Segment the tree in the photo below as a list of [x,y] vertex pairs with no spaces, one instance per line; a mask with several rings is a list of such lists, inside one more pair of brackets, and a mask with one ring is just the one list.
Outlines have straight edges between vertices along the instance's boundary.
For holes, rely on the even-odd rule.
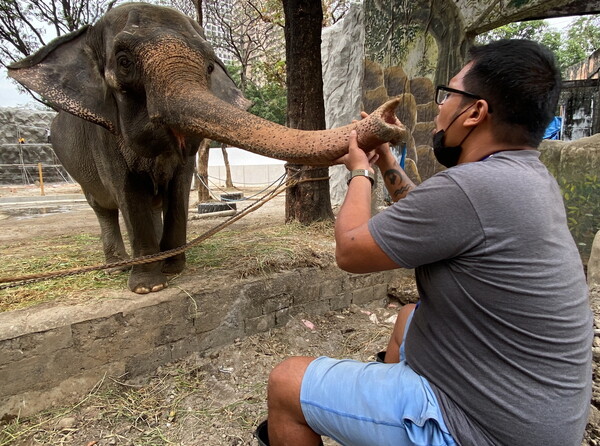
[[519,22],[513,22],[477,36],[476,41],[479,44],[485,44],[495,40],[504,39],[527,39],[539,41],[544,33],[548,30],[549,26],[544,20],[533,20],[535,21]]
[[566,28],[565,32],[558,31],[551,28],[546,20],[537,20],[511,23],[475,37],[475,43],[484,44],[494,40],[501,39],[521,38],[534,40],[543,44],[553,51],[556,57],[558,65],[563,72],[570,66],[584,60],[600,47],[600,16],[581,16]]
[[[277,64],[273,65],[263,62],[256,62],[251,73],[258,74],[260,80],[256,81],[252,78],[248,78],[244,96],[253,103],[248,111],[267,120],[283,125],[286,123],[287,95],[285,80],[285,62],[280,60]],[[236,84],[240,84],[240,77],[241,67],[235,63],[227,66],[227,70],[232,77]]]
[[323,25],[324,27],[333,25],[343,18],[345,14],[348,10],[350,5],[350,0],[323,0],[322,4],[323,12]]
[[590,16],[584,17],[582,16],[576,20],[568,27],[567,32],[566,39],[560,49],[559,56],[561,67],[565,68],[584,60],[600,47],[600,16]]
[[[321,31],[323,20],[323,12],[321,0],[284,0],[285,28],[288,98],[288,127],[306,130],[319,130],[325,128],[325,124],[321,56]],[[290,188],[286,195],[286,221],[296,220],[305,224],[321,220],[333,219],[330,201],[328,180],[306,182]],[[328,168],[315,168],[289,163],[285,167],[289,175],[295,177],[298,171],[301,179],[328,178]]]
[[[245,94],[253,64],[260,61],[268,65],[277,63],[282,60],[283,48],[282,29],[267,12],[268,0],[231,0],[227,3],[220,0],[205,0],[206,21],[216,28],[207,30],[207,36],[214,47],[226,50],[239,65],[239,87]],[[256,81],[258,73],[253,73],[253,77]]]

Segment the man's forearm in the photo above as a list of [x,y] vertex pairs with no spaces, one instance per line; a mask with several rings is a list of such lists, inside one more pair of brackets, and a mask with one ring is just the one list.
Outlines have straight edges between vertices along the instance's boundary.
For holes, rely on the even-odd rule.
[[354,177],[348,185],[348,190],[346,196],[337,216],[335,227],[336,238],[341,235],[346,234],[350,231],[368,222],[371,216],[371,187],[370,180],[365,177]]
[[404,171],[400,166],[396,158],[388,151],[388,156],[382,157],[376,162],[376,164],[381,172],[384,180],[384,184],[394,203],[395,202],[405,197],[410,191],[416,187],[414,183],[410,180]]

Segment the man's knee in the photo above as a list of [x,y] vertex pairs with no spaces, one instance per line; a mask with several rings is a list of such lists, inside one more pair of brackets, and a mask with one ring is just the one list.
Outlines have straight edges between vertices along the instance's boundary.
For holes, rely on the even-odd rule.
[[307,367],[314,358],[308,357],[290,357],[279,364],[271,371],[268,381],[268,399],[269,405],[276,404],[283,402],[298,401],[299,404],[301,383]]

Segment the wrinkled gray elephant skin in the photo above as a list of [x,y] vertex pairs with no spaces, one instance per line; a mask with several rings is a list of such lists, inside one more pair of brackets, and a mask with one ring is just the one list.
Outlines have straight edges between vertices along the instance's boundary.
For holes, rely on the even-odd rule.
[[[405,137],[405,131],[395,118],[394,111],[397,102],[391,101],[366,119],[338,129],[312,132],[294,130],[265,121],[244,111],[249,104],[236,87],[205,38],[202,28],[197,23],[173,9],[140,3],[128,3],[112,9],[95,24],[56,39],[33,55],[9,67],[9,75],[53,104],[60,111],[52,124],[52,145],[62,164],[82,188],[99,221],[106,260],[112,262],[128,258],[118,222],[120,210],[128,232],[133,257],[149,255],[181,246],[186,243],[186,226],[190,186],[194,168],[194,156],[202,138],[211,138],[271,157],[314,165],[327,165],[346,152],[349,130],[356,127],[360,144],[371,148],[385,141],[399,141]],[[158,291],[167,285],[167,275],[181,272],[185,264],[185,255],[181,254],[160,262],[132,266],[128,287],[137,294]]]

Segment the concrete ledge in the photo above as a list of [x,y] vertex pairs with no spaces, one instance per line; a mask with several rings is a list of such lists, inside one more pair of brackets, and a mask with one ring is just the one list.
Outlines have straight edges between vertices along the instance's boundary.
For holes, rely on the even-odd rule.
[[85,196],[82,194],[63,194],[61,195],[35,196],[4,197],[0,197],[0,206],[18,205],[25,204],[47,204],[51,203],[78,202],[86,202]]
[[228,281],[208,286],[200,278],[180,277],[175,284],[161,292],[139,296],[127,291],[106,293],[112,297],[78,305],[48,305],[0,314],[0,418],[6,415],[28,416],[53,406],[77,401],[87,393],[106,375],[128,379],[149,374],[162,364],[182,359],[194,353],[227,344],[236,339],[284,325],[294,316],[302,312],[321,313],[387,298],[388,284],[395,278],[412,275],[411,271],[399,270],[363,275],[348,274],[333,266],[305,268],[232,283]]

